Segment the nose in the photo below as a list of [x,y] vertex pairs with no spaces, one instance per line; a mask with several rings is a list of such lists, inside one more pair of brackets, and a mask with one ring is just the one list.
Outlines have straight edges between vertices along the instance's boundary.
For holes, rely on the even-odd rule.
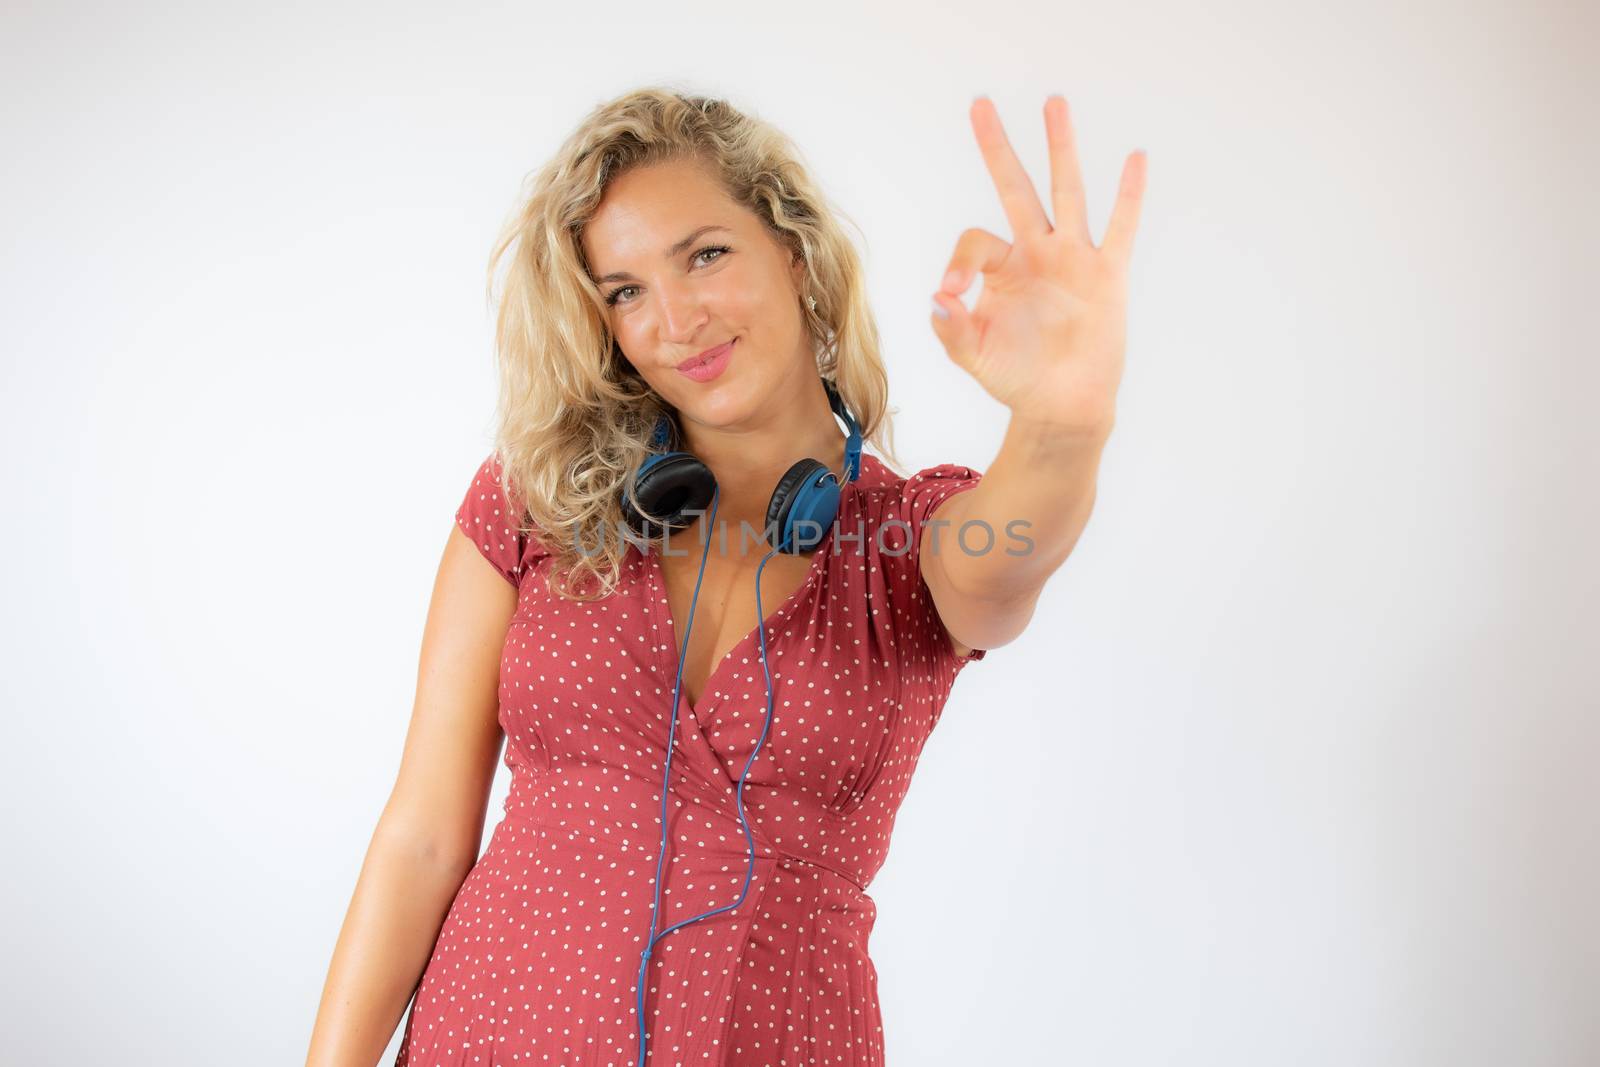
[[663,340],[672,344],[686,344],[692,341],[708,317],[703,304],[692,285],[674,281],[658,286],[659,323]]

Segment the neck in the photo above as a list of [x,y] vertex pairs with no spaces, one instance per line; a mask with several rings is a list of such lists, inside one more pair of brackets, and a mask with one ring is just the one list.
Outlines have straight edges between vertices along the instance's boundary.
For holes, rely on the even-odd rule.
[[846,437],[833,412],[820,377],[811,372],[805,380],[776,389],[767,408],[757,414],[751,425],[740,427],[710,427],[685,420],[683,428],[686,447],[710,468],[718,484],[717,524],[735,528],[742,519],[759,529],[777,482],[796,461],[809,456],[825,463],[842,479]]

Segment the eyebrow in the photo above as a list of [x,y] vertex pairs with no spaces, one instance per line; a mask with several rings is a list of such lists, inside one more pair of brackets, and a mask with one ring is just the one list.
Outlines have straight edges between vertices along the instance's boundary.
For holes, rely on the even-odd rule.
[[[706,225],[698,228],[675,243],[664,252],[664,258],[672,259],[684,251],[699,238],[708,232],[717,231],[732,232],[728,227],[717,225]],[[627,272],[613,272],[596,279],[596,284],[604,284],[614,281],[632,279],[634,276]]]

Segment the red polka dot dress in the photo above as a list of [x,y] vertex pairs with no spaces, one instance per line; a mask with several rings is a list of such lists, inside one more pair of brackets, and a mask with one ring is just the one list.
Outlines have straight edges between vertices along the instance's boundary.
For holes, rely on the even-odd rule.
[[[842,492],[836,537],[826,536],[801,587],[763,620],[775,709],[764,740],[768,689],[755,625],[713,670],[697,705],[680,693],[668,801],[668,847],[656,931],[735,902],[745,886],[749,849],[734,791],[755,746],[741,797],[757,858],[742,904],[665,934],[651,951],[645,994],[648,1063],[664,1065],[882,1067],[885,1053],[875,968],[867,949],[877,910],[866,890],[885,860],[896,813],[958,673],[985,650],[957,658],[917,568],[923,540],[937,536],[938,551],[957,551],[953,528],[921,525],[939,501],[979,483],[979,472],[948,463],[902,478],[865,452],[859,478]],[[493,454],[480,466],[455,520],[520,596],[503,648],[499,695],[510,789],[489,844],[460,886],[416,990],[395,1067],[458,1065],[634,1065],[638,1057],[638,976],[647,940],[663,833],[661,797],[678,652],[657,550],[627,549],[619,592],[596,603],[578,603],[549,594],[540,572],[552,562],[536,538],[518,537]]]

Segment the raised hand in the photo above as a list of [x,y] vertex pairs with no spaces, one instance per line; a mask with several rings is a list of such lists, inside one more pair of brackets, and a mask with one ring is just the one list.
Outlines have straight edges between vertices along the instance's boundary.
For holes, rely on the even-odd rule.
[[[1117,198],[1102,241],[1097,248],[1088,231],[1083,190],[1068,107],[1063,96],[1048,96],[1044,109],[1051,173],[1052,222],[1007,138],[994,105],[986,96],[973,101],[969,118],[1014,235],[1011,242],[978,227],[960,234],[944,280],[934,297],[933,328],[951,358],[1017,417],[1053,429],[1071,432],[1109,432],[1122,373],[1126,331],[1127,274],[1145,186],[1146,154],[1136,150],[1125,159]],[[983,289],[970,313],[959,298],[981,272]]]

